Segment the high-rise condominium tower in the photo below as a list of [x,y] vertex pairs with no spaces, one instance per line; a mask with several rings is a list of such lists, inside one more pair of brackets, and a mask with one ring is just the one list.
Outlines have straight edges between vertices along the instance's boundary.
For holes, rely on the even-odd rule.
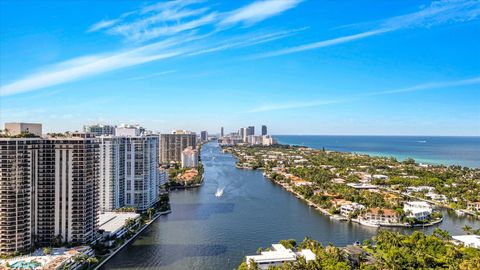
[[159,147],[159,137],[156,135],[143,135],[145,136],[127,137],[126,138],[125,178],[125,206],[135,207],[140,211],[146,210],[154,205],[158,200],[159,185],[158,172],[158,167],[159,161],[158,157]]
[[126,168],[125,164],[126,156],[126,138],[122,137],[112,137],[110,136],[106,137],[102,136],[99,138],[100,142],[100,183],[99,187],[100,199],[100,207],[101,211],[111,211],[115,209],[123,207],[125,204],[125,178]]
[[266,125],[262,125],[262,130],[261,135],[264,136],[268,134],[267,131],[267,126]]
[[38,156],[39,139],[35,138],[1,138],[0,141],[0,241],[0,254],[4,254],[27,250],[32,246],[32,217],[31,207],[34,203],[32,200],[32,183],[36,179],[37,171],[36,167]]
[[145,135],[143,129],[137,126],[123,126],[116,131],[117,136],[103,136],[99,138],[100,142],[100,202],[102,211],[109,211],[126,206],[136,208],[141,212],[151,207],[158,201],[159,183],[158,173],[159,153],[159,137],[156,135]]
[[255,127],[253,126],[249,126],[247,129],[247,136],[254,135],[255,135]]
[[173,161],[176,162],[181,162],[181,155],[183,150],[190,146],[194,149],[196,148],[196,133],[179,133],[175,134],[160,134],[160,163],[168,163]]
[[52,138],[0,138],[0,197],[0,253],[7,253],[25,250],[31,247],[34,243],[40,245],[49,245],[54,242],[85,243],[91,242],[94,238],[98,223],[98,149],[99,143],[93,138],[84,134],[74,134]]
[[200,139],[203,143],[204,142],[208,141],[208,132],[206,131],[201,131],[200,135]]

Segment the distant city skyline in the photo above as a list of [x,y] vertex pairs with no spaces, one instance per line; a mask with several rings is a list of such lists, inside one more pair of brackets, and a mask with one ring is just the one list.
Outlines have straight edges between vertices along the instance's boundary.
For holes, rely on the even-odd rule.
[[268,126],[268,134],[351,135],[441,135],[480,136],[480,22],[480,1],[465,0],[372,2],[364,0],[347,2],[302,0],[266,1],[94,1],[75,1],[71,2],[27,1],[0,1],[0,127],[6,122],[42,123],[44,132],[82,131],[85,124],[139,124],[147,129],[164,133],[178,128],[219,135],[221,126],[226,133],[237,132],[240,127],[256,126],[257,134],[263,125]]

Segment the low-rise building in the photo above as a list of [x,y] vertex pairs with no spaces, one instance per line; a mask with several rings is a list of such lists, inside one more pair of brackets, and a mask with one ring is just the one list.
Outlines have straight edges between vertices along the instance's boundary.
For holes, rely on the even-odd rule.
[[407,217],[412,218],[414,218],[421,221],[428,219],[430,215],[431,215],[433,210],[429,203],[422,201],[409,201],[411,202],[406,202],[404,205],[403,210],[407,215]]
[[480,201],[476,201],[478,202],[467,202],[467,209],[474,211],[476,211],[480,212]]
[[456,243],[462,243],[464,246],[469,247],[476,248],[480,249],[480,236],[478,235],[460,235],[458,236],[452,236],[452,237]]
[[365,206],[361,204],[353,202],[354,203],[345,204],[340,207],[340,214],[347,217],[349,216],[356,211],[360,211],[366,208],[365,207]]
[[385,225],[399,223],[400,221],[400,216],[395,210],[383,208],[384,209],[376,208],[372,208],[368,210],[361,216],[361,220],[367,222],[371,224],[381,225]]
[[[132,212],[105,212],[99,215],[99,231],[103,233],[103,238],[110,239],[122,237],[128,230],[132,226],[138,225],[140,222],[140,214]],[[129,220],[132,220],[131,224],[127,224]]]
[[377,189],[378,187],[379,186],[369,184],[361,183],[350,183],[348,184],[347,185],[347,186],[357,189]]
[[267,269],[273,266],[279,266],[287,262],[295,262],[299,257],[303,257],[308,262],[316,259],[316,255],[309,249],[304,249],[298,252],[295,252],[291,249],[286,249],[283,245],[279,244],[273,244],[271,250],[262,252],[260,255],[251,256],[247,256],[246,259],[247,264],[249,267],[252,261],[262,270]]

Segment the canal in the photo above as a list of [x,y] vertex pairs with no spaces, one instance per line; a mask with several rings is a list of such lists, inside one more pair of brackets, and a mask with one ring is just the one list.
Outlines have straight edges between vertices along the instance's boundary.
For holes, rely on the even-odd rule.
[[[173,212],[169,215],[161,217],[138,237],[133,243],[126,247],[104,265],[104,269],[235,269],[246,255],[255,254],[258,247],[267,247],[278,240],[293,238],[300,242],[305,236],[309,236],[325,244],[332,243],[338,246],[343,246],[372,237],[378,229],[345,222],[333,221],[308,206],[280,187],[265,179],[260,171],[239,170],[235,168],[235,158],[228,154],[222,154],[217,143],[210,143],[203,146],[202,153],[202,160],[205,167],[205,180],[203,186],[196,189],[176,191],[171,192],[170,197]],[[480,227],[479,222],[464,218],[459,218],[455,214],[444,211],[444,222],[437,226],[448,231],[452,234],[463,234],[462,227],[466,224],[475,227]],[[223,196],[219,198],[214,196],[218,188],[224,188]],[[424,232],[429,233],[435,228],[426,228]]]

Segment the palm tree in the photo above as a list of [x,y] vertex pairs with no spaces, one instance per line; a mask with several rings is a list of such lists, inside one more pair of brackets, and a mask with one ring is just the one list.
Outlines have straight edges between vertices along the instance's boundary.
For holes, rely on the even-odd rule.
[[86,261],[88,265],[88,269],[90,269],[90,267],[93,263],[93,265],[98,263],[98,259],[95,257],[91,257],[86,260]]
[[467,225],[466,225],[462,228],[467,234],[471,234],[472,228],[471,226]]
[[135,223],[135,221],[131,218],[127,218],[125,222],[125,228],[128,228],[132,227]]
[[152,208],[148,208],[147,211],[148,217],[149,215],[149,220],[152,220],[152,216],[154,212],[154,209]]

